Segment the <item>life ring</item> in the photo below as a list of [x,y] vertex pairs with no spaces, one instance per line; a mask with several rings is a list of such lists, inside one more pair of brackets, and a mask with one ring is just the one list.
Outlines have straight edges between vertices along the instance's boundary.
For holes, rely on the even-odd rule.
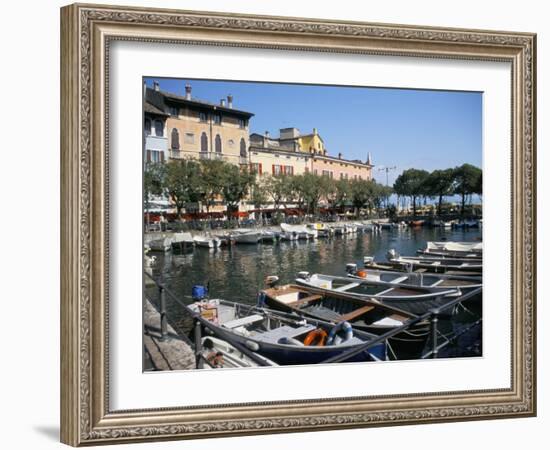
[[[347,342],[353,338],[353,331],[352,327],[350,323],[346,321],[339,323],[332,328],[329,333],[326,345],[339,345]],[[340,335],[343,334],[343,337]]]
[[326,331],[320,328],[318,328],[308,333],[304,340],[304,346],[324,346],[328,335]]

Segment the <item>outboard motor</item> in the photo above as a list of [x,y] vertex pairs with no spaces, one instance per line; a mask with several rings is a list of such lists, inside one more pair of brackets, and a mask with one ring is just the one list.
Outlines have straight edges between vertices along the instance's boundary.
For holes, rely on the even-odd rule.
[[196,285],[192,287],[192,298],[194,301],[198,301],[202,300],[207,297],[208,293],[208,289],[204,286],[200,285]]
[[267,276],[265,280],[265,285],[266,283],[267,288],[271,288],[275,287],[279,280],[279,277],[277,276]]
[[363,263],[365,267],[373,263],[374,261],[374,257],[370,256],[365,256],[363,260]]
[[398,258],[399,258],[400,255],[399,254],[395,249],[389,249],[386,255],[387,260],[390,261],[393,259]]
[[297,278],[307,280],[310,278],[310,273],[307,271],[301,271],[297,273]]
[[357,271],[357,264],[353,263],[350,263],[346,264],[346,273],[351,274],[355,274]]

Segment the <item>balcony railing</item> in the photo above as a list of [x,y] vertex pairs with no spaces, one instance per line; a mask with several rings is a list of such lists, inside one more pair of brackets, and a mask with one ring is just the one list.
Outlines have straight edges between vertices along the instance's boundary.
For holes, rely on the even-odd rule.
[[164,151],[168,150],[168,139],[165,137],[153,136],[155,135],[148,135],[150,136],[146,136],[145,145],[147,150],[148,149],[156,150],[160,151]]

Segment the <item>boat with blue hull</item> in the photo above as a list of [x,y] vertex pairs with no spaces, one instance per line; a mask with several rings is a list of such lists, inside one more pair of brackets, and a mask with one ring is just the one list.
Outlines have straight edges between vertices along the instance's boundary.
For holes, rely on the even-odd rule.
[[[298,315],[335,323],[349,322],[354,329],[380,335],[390,332],[417,318],[417,315],[368,299],[360,299],[344,293],[333,291],[329,293],[318,289],[296,285],[282,285],[261,290],[259,299],[270,308],[293,313]],[[429,335],[430,328],[428,322],[422,321],[415,324],[389,339],[392,351],[397,359],[404,359],[419,356],[424,348]]]
[[[194,312],[200,314],[202,319],[209,322],[205,330],[230,343],[236,342],[280,365],[297,365],[321,363],[330,358],[336,357],[352,349],[364,346],[377,335],[356,330],[343,323],[337,324],[284,314],[264,308],[226,301],[221,299],[209,299],[193,303],[188,307]],[[347,361],[350,362],[386,360],[386,343],[377,343]],[[326,333],[327,339],[323,344],[318,340],[310,337]],[[327,340],[332,336],[332,341]]]

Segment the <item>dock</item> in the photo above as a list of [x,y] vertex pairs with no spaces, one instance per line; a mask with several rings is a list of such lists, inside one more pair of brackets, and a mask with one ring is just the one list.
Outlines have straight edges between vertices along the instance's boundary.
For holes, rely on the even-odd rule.
[[144,348],[153,366],[154,370],[187,370],[196,368],[196,361],[194,352],[190,344],[177,334],[175,330],[168,324],[166,337],[162,340],[161,331],[161,323],[160,314],[150,300],[145,299],[144,306],[144,338],[143,340]]

